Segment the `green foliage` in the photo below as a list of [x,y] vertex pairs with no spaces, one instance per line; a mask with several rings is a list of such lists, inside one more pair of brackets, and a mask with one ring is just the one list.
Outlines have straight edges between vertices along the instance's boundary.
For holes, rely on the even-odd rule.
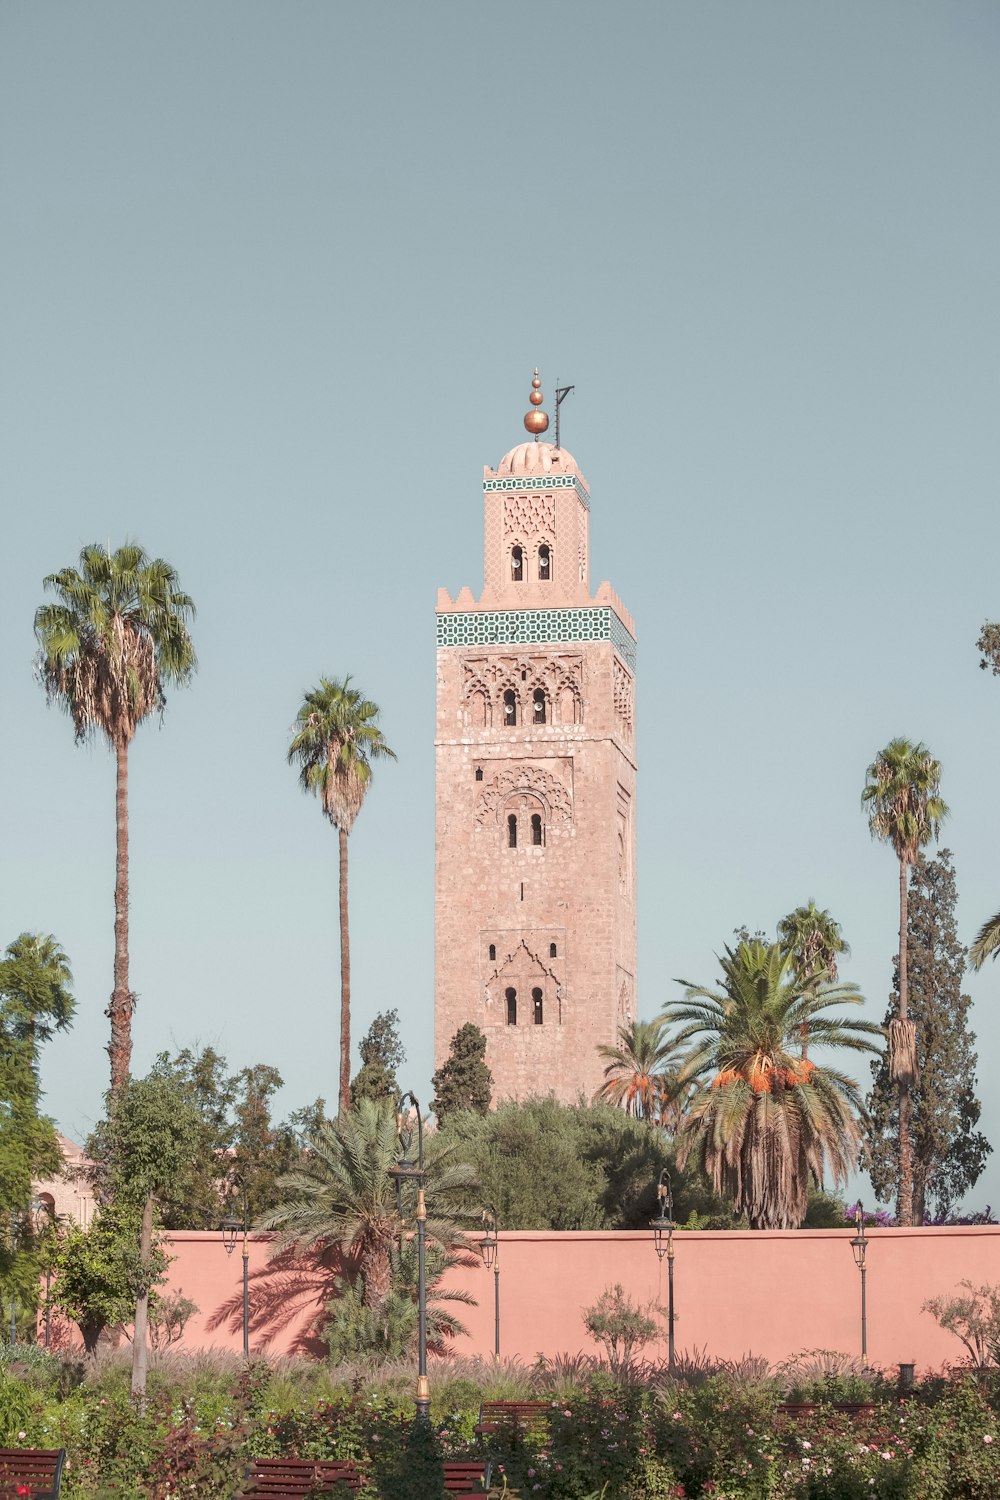
[[485,1115],[489,1109],[492,1097],[493,1081],[492,1075],[485,1061],[486,1039],[481,1030],[471,1022],[467,1022],[457,1031],[450,1044],[449,1055],[433,1076],[434,1097],[431,1108],[441,1127],[455,1111],[472,1111]]
[[968,1351],[973,1364],[977,1366],[1000,1363],[1000,1286],[988,1284],[977,1286],[966,1278],[959,1283],[960,1291],[950,1297],[942,1295],[926,1300],[921,1310],[931,1313],[942,1328],[956,1336]]
[[836,1185],[845,1181],[857,1162],[861,1136],[857,1117],[863,1107],[856,1083],[844,1074],[795,1055],[806,1029],[811,1045],[873,1051],[881,1029],[870,1022],[825,1014],[834,1006],[864,1003],[855,985],[818,983],[815,974],[799,974],[793,954],[782,945],[751,942],[723,950],[721,983],[717,991],[678,980],[686,989],[684,1001],[668,1003],[663,1016],[681,1025],[675,1041],[690,1045],[686,1071],[704,1081],[689,1104],[678,1134],[678,1161],[696,1160],[717,1193],[730,1198],[737,1213],[745,1214],[752,1228],[798,1228],[806,1216],[809,1187],[830,1175]]
[[[261,1220],[260,1227],[279,1230],[279,1245],[317,1246],[336,1245],[351,1259],[360,1278],[366,1307],[379,1309],[392,1288],[391,1250],[403,1230],[390,1170],[403,1156],[395,1112],[387,1103],[362,1100],[356,1107],[341,1114],[335,1122],[324,1122],[309,1141],[309,1149],[297,1168],[280,1181],[285,1200]],[[427,1234],[430,1242],[448,1248],[459,1239],[455,1219],[477,1184],[470,1166],[458,1160],[450,1142],[435,1141],[426,1152]]]
[[153,1348],[166,1348],[182,1338],[187,1323],[198,1310],[197,1304],[178,1290],[156,1298],[149,1315],[150,1342]]
[[[918,1078],[910,1089],[914,1221],[920,1223],[931,1209],[936,1216],[946,1217],[978,1179],[992,1146],[977,1128],[981,1107],[976,1095],[975,1036],[968,1027],[971,998],[961,990],[967,952],[958,939],[956,917],[957,892],[951,853],[944,849],[934,861],[919,857],[911,871],[907,926],[909,1013],[916,1027]],[[898,1089],[890,1076],[887,1058],[872,1063],[873,1087],[868,1099],[870,1176],[879,1201],[890,1201],[898,1188]],[[897,963],[887,1022],[899,1007],[899,969]]]
[[179,1081],[154,1071],[146,1079],[129,1079],[124,1089],[109,1099],[110,1115],[99,1123],[87,1144],[87,1152],[98,1165],[98,1183],[107,1198],[139,1211],[149,1196],[169,1201],[186,1173],[200,1143],[199,1121],[195,1105]]
[[668,1165],[674,1178],[675,1215],[680,1221],[692,1215],[724,1215],[724,1227],[732,1227],[732,1216],[694,1168],[682,1174],[675,1169],[672,1145],[662,1133],[604,1103],[565,1105],[550,1097],[505,1102],[485,1116],[469,1111],[455,1113],[440,1137],[452,1143],[459,1158],[469,1163],[480,1182],[484,1200],[496,1204],[502,1228],[570,1230],[644,1228],[656,1212],[656,1184],[661,1168]]
[[583,1315],[584,1324],[591,1336],[604,1347],[612,1369],[619,1369],[630,1364],[634,1353],[656,1338],[660,1330],[658,1319],[663,1314],[653,1301],[644,1306],[633,1302],[620,1283],[616,1283],[603,1291],[595,1304],[585,1309]]
[[131,1320],[137,1298],[162,1280],[169,1262],[160,1245],[155,1242],[148,1258],[141,1255],[139,1245],[141,1208],[125,1200],[102,1207],[88,1230],[69,1223],[63,1229],[51,1256],[53,1306],[79,1325],[87,1350],[92,1353],[104,1328],[125,1323]]
[[[391,1288],[376,1308],[366,1303],[363,1275],[338,1275],[334,1281],[334,1295],[326,1306],[328,1319],[323,1329],[323,1338],[334,1366],[356,1359],[368,1359],[380,1365],[416,1352],[418,1335],[418,1255],[415,1237],[411,1236],[389,1247]],[[468,1331],[443,1303],[449,1302],[472,1303],[471,1293],[442,1289],[441,1281],[446,1269],[456,1263],[456,1257],[445,1253],[438,1245],[429,1245],[426,1251],[427,1326],[428,1349],[444,1355],[452,1338]]]
[[362,1099],[378,1100],[383,1099],[396,1101],[401,1093],[396,1074],[405,1060],[405,1053],[398,1034],[399,1018],[397,1009],[377,1013],[359,1048],[362,1066],[351,1084],[351,1102],[356,1104]]

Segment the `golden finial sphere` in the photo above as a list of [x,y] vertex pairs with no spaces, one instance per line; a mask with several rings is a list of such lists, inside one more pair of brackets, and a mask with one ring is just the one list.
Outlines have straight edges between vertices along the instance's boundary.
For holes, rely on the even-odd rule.
[[[526,414],[524,418],[524,425],[527,431],[537,436],[546,431],[549,425],[549,418],[545,412],[535,409]],[[533,408],[540,407],[544,398],[541,392],[541,380],[536,366],[531,384],[532,390],[529,399]]]

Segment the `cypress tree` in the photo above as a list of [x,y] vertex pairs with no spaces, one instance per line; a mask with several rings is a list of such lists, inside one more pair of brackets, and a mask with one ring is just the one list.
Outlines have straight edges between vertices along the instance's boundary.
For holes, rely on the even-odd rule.
[[[968,1027],[971,998],[960,990],[968,953],[957,938],[955,875],[950,851],[944,849],[935,860],[919,856],[911,871],[907,929],[910,1015],[915,1024],[919,1080],[911,1091],[911,1126],[913,1161],[913,1221],[919,1225],[931,1210],[936,1217],[946,1217],[978,1179],[992,1146],[977,1128],[982,1107],[975,1094],[977,1058],[974,1033]],[[888,1201],[896,1194],[898,1175],[898,1093],[884,1056],[872,1063],[873,1087],[867,1101],[869,1113],[870,1177],[879,1200]],[[899,968],[897,956],[893,996],[886,1014],[886,1026],[897,1011]]]

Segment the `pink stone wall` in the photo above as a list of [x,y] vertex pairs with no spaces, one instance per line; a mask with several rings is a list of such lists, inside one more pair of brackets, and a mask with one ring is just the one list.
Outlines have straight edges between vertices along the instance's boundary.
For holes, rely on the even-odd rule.
[[[775,1363],[807,1348],[860,1353],[860,1279],[850,1249],[851,1230],[838,1231],[678,1233],[675,1237],[676,1346],[734,1359],[750,1351]],[[536,1355],[593,1350],[582,1324],[582,1312],[611,1283],[621,1282],[634,1299],[667,1301],[667,1263],[657,1261],[650,1233],[513,1233],[501,1233],[501,1353],[531,1361]],[[868,1231],[868,1320],[870,1361],[885,1366],[912,1361],[922,1368],[938,1368],[963,1356],[961,1345],[920,1308],[927,1298],[952,1292],[963,1278],[978,1284],[1000,1281],[1000,1226],[949,1229]],[[182,1347],[241,1348],[241,1263],[239,1250],[227,1259],[218,1234],[191,1232],[170,1236],[170,1283],[198,1303],[200,1312],[190,1321]],[[268,1262],[270,1243],[260,1236],[251,1243],[251,1347],[279,1353],[321,1352],[309,1332],[325,1301],[321,1278],[291,1261]],[[493,1275],[478,1262],[451,1274],[451,1283],[470,1289],[479,1305],[459,1310],[470,1336],[457,1342],[456,1352],[490,1355],[493,1348]],[[666,1355],[665,1335],[659,1353]]]

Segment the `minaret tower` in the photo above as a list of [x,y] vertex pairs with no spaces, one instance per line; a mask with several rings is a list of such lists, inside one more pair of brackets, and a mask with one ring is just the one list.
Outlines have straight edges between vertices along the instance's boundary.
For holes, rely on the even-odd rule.
[[589,488],[571,453],[540,439],[550,425],[536,369],[524,425],[531,437],[506,453],[496,470],[484,468],[484,590],[478,602],[465,587],[454,600],[440,589],[437,615],[435,1066],[445,1061],[454,1032],[470,1020],[484,1031],[497,1099],[553,1093],[566,1103],[594,1093],[604,1077],[597,1045],[616,1042],[618,1029],[636,1015],[635,794],[635,629],[631,616],[606,582],[591,597],[589,583]]

